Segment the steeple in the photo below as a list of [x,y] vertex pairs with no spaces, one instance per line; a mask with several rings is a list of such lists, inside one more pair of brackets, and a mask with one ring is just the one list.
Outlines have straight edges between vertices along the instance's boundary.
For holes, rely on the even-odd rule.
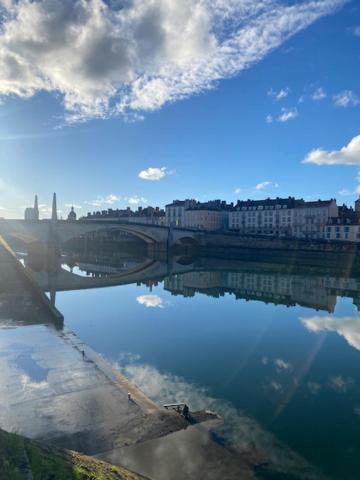
[[51,220],[54,222],[56,222],[58,218],[57,217],[57,206],[56,193],[53,194],[52,209],[52,213]]
[[35,220],[39,220],[39,214],[38,201],[38,197],[39,196],[35,195],[34,206],[34,218]]

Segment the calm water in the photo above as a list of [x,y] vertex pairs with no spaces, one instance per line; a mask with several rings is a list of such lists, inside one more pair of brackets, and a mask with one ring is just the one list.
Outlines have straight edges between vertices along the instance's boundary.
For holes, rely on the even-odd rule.
[[[360,278],[320,269],[307,273],[306,267],[262,262],[218,261],[214,259],[177,259],[168,264],[143,258],[109,259],[89,258],[63,265],[61,271],[49,275],[34,271],[34,276],[44,288],[56,290],[56,306],[65,315],[65,326],[74,331],[80,339],[100,353],[158,403],[187,402],[193,410],[204,408],[216,411],[224,418],[224,424],[213,428],[212,435],[219,442],[242,454],[247,451],[266,452],[265,463],[270,458],[284,474],[275,478],[311,478],[359,479],[360,429],[360,318],[357,306],[360,302]],[[140,448],[127,463],[135,470],[144,455]],[[274,478],[259,469],[257,478]],[[26,362],[26,354],[19,361]]]

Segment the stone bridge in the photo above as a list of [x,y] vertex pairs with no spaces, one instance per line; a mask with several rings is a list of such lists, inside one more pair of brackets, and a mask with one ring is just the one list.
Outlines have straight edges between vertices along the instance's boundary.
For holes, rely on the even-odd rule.
[[98,232],[114,231],[119,230],[135,236],[149,245],[155,246],[159,250],[165,250],[170,247],[183,244],[196,244],[200,243],[204,232],[197,230],[193,230],[137,223],[132,223],[117,221],[106,221],[99,220],[83,221],[45,220],[32,221],[20,220],[10,220],[2,219],[0,222],[0,235],[4,237],[11,246],[15,240],[19,240],[25,244],[30,244],[34,242],[55,243],[60,246],[72,239],[88,234]]

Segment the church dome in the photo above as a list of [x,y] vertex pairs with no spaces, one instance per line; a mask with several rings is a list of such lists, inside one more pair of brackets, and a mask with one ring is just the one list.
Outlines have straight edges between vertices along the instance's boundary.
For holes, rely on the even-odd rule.
[[75,210],[74,212],[74,208],[72,205],[71,210],[68,215],[68,221],[75,221],[77,220],[77,216]]

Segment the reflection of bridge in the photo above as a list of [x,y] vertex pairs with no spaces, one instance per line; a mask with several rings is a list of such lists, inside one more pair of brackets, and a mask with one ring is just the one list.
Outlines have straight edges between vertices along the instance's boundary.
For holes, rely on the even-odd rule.
[[283,265],[264,263],[219,260],[202,258],[194,259],[188,263],[184,264],[184,259],[171,256],[167,262],[147,259],[128,271],[92,276],[84,276],[63,268],[51,273],[30,271],[36,281],[43,290],[52,292],[61,291],[97,288],[138,283],[151,283],[165,280],[164,289],[176,295],[191,296],[200,293],[216,297],[226,294],[234,294],[237,299],[253,300],[293,306],[298,305],[333,312],[339,296],[352,298],[357,308],[360,304],[360,282],[358,278],[332,275],[308,274],[295,269],[290,273]]
[[99,288],[130,284],[140,282],[161,281],[172,274],[174,270],[178,274],[189,272],[194,267],[181,265],[174,262],[165,262],[149,259],[130,270],[113,274],[93,277],[80,275],[66,269],[61,268],[55,272],[49,272],[43,271],[37,272],[29,269],[31,274],[42,290],[50,292]]
[[144,241],[146,244],[156,246],[160,251],[177,244],[195,243],[199,242],[203,234],[201,231],[189,230],[164,226],[151,225],[138,223],[130,223],[118,221],[75,221],[75,222],[59,220],[53,220],[28,221],[22,220],[0,220],[0,233],[8,242],[11,246],[14,240],[19,240],[27,244],[39,241],[45,243],[51,241],[61,245],[70,240],[90,233],[110,231],[121,231],[132,235]]

